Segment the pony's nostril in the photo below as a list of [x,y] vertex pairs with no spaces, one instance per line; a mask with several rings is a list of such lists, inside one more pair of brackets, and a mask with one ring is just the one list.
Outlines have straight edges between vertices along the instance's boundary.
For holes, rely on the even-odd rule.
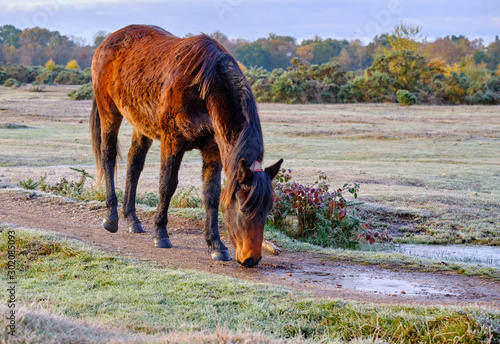
[[248,258],[242,263],[241,264],[246,267],[252,267],[256,265],[260,262],[262,257],[260,257],[256,262],[255,259],[253,257],[249,257],[251,258]]

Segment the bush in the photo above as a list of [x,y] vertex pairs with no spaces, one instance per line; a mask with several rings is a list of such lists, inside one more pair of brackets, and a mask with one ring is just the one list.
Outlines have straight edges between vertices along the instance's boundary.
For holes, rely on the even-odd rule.
[[175,208],[202,208],[203,204],[203,200],[199,195],[194,185],[189,187],[181,187],[177,188],[176,192],[172,197],[170,203],[170,207]]
[[21,83],[15,79],[14,78],[10,78],[6,80],[5,79],[4,86],[7,87],[11,87],[16,88],[22,85],[21,84]]
[[499,103],[499,95],[489,90],[485,91],[487,92],[478,92],[472,95],[473,96],[468,96],[464,99],[467,104],[474,105],[495,105]]
[[406,90],[398,90],[396,94],[398,103],[402,104],[400,105],[409,106],[415,104],[417,101],[417,97],[412,93]]
[[288,70],[278,69],[268,72],[262,68],[250,68],[245,74],[252,88],[252,90],[258,102],[306,103],[335,103],[339,101],[338,96],[338,92],[345,81],[345,72],[338,63],[334,62],[327,63],[320,65],[311,65],[296,58],[291,59],[291,65]]
[[79,70],[81,69],[77,61],[73,59],[74,60],[69,61],[66,66],[65,69],[70,70],[76,69]]
[[326,247],[356,248],[360,242],[360,238],[365,238],[371,243],[375,242],[375,238],[388,238],[378,233],[373,234],[368,230],[369,225],[348,212],[348,208],[360,203],[346,201],[343,195],[347,192],[351,194],[356,198],[359,188],[358,184],[351,185],[347,184],[334,191],[330,191],[326,176],[320,174],[317,180],[312,184],[304,185],[291,181],[291,171],[283,169],[273,183],[275,192],[275,204],[268,218],[268,223],[291,237],[314,244]]
[[470,85],[470,80],[464,73],[460,73],[452,72],[449,76],[437,82],[433,82],[434,92],[443,102],[449,104],[453,105],[458,104],[463,104],[467,95],[466,91]]
[[280,102],[283,103],[290,103],[288,104],[296,103],[300,101],[300,90],[297,84],[296,80],[294,80],[293,75],[285,71],[278,70],[277,73],[280,74],[272,83],[270,91],[272,101],[276,103]]
[[78,89],[70,91],[67,95],[73,100],[89,100],[93,98],[93,87],[92,83],[88,83],[79,87]]
[[6,74],[5,79],[13,78],[21,83],[30,83],[34,81],[37,75],[38,71],[43,68],[39,67],[28,66],[13,64],[6,64],[4,65],[0,65],[0,70]]
[[45,69],[50,70],[48,71],[53,71],[57,68],[56,63],[52,60],[54,59],[49,59],[45,64]]
[[42,84],[53,84],[56,77],[57,77],[58,73],[54,71],[47,69],[45,69],[39,73],[36,77],[36,81]]
[[0,70],[0,84],[3,84],[7,78],[7,73],[3,71]]
[[82,85],[84,84],[91,83],[92,81],[92,77],[91,68],[88,67],[84,69],[82,73],[80,73],[80,82],[78,82]]
[[64,71],[60,71],[54,81],[54,82],[58,84],[71,85],[79,85],[80,83],[80,73],[82,73],[78,70],[62,70]]
[[33,82],[31,87],[29,89],[30,92],[43,92],[45,88],[44,86],[40,86],[42,85],[38,82],[36,81],[34,82]]
[[487,89],[491,91],[491,92],[500,93],[500,77],[496,76],[493,76],[489,78],[487,82]]

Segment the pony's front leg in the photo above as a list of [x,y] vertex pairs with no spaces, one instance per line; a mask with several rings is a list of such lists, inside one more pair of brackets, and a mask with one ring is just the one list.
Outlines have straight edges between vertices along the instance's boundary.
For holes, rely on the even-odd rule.
[[154,241],[155,247],[162,248],[171,248],[172,245],[169,239],[168,233],[166,228],[168,223],[168,210],[171,198],[175,191],[178,184],[178,173],[184,153],[184,149],[180,143],[162,138],[161,145],[161,166],[159,192],[159,202],[155,219],[155,232]]
[[215,149],[208,152],[206,151],[202,151],[203,166],[202,167],[203,191],[203,200],[206,214],[205,233],[205,237],[212,259],[216,260],[227,261],[231,259],[228,249],[221,241],[218,228],[218,212],[221,187],[221,171],[222,167],[219,152],[216,147]]
[[153,141],[136,130],[133,131],[132,143],[128,154],[126,183],[123,204],[123,214],[127,222],[128,230],[133,233],[143,233],[144,230],[140,221],[136,215],[136,206],[135,208],[137,186],[139,178],[144,166],[147,153]]

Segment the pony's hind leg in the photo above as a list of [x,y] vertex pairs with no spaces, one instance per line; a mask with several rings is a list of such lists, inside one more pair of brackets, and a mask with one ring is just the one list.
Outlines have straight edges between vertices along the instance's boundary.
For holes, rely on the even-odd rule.
[[114,174],[116,163],[116,159],[118,152],[118,132],[123,118],[119,113],[115,113],[111,111],[100,112],[101,122],[101,161],[104,174],[106,189],[106,195],[107,215],[103,221],[103,225],[105,229],[113,233],[115,233],[118,229],[118,222],[119,218],[117,210],[118,201],[115,191],[115,185]]
[[147,153],[153,141],[136,130],[134,130],[130,149],[128,154],[126,182],[123,205],[123,214],[127,222],[128,230],[133,233],[143,233],[144,230],[140,221],[136,215],[136,209],[135,205],[138,180],[143,169]]
[[205,231],[205,237],[212,259],[217,260],[226,261],[230,260],[230,255],[228,249],[221,241],[218,228],[218,212],[221,187],[220,183],[222,166],[218,149],[216,147],[212,149],[209,148],[202,150],[202,157],[203,163],[202,168],[203,190],[203,200],[206,214]]
[[166,229],[168,222],[168,210],[171,198],[176,190],[178,183],[178,173],[184,153],[184,149],[181,143],[172,138],[161,137],[161,165],[159,189],[159,202],[155,219],[155,232],[154,241],[155,247],[162,248],[171,248],[172,246]]

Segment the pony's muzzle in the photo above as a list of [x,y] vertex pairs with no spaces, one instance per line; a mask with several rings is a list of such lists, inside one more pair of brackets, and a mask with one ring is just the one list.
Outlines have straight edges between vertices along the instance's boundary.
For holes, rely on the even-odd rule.
[[251,267],[255,266],[261,261],[262,257],[261,257],[256,260],[252,257],[245,259],[245,261],[243,262],[238,262],[242,265],[246,267]]

